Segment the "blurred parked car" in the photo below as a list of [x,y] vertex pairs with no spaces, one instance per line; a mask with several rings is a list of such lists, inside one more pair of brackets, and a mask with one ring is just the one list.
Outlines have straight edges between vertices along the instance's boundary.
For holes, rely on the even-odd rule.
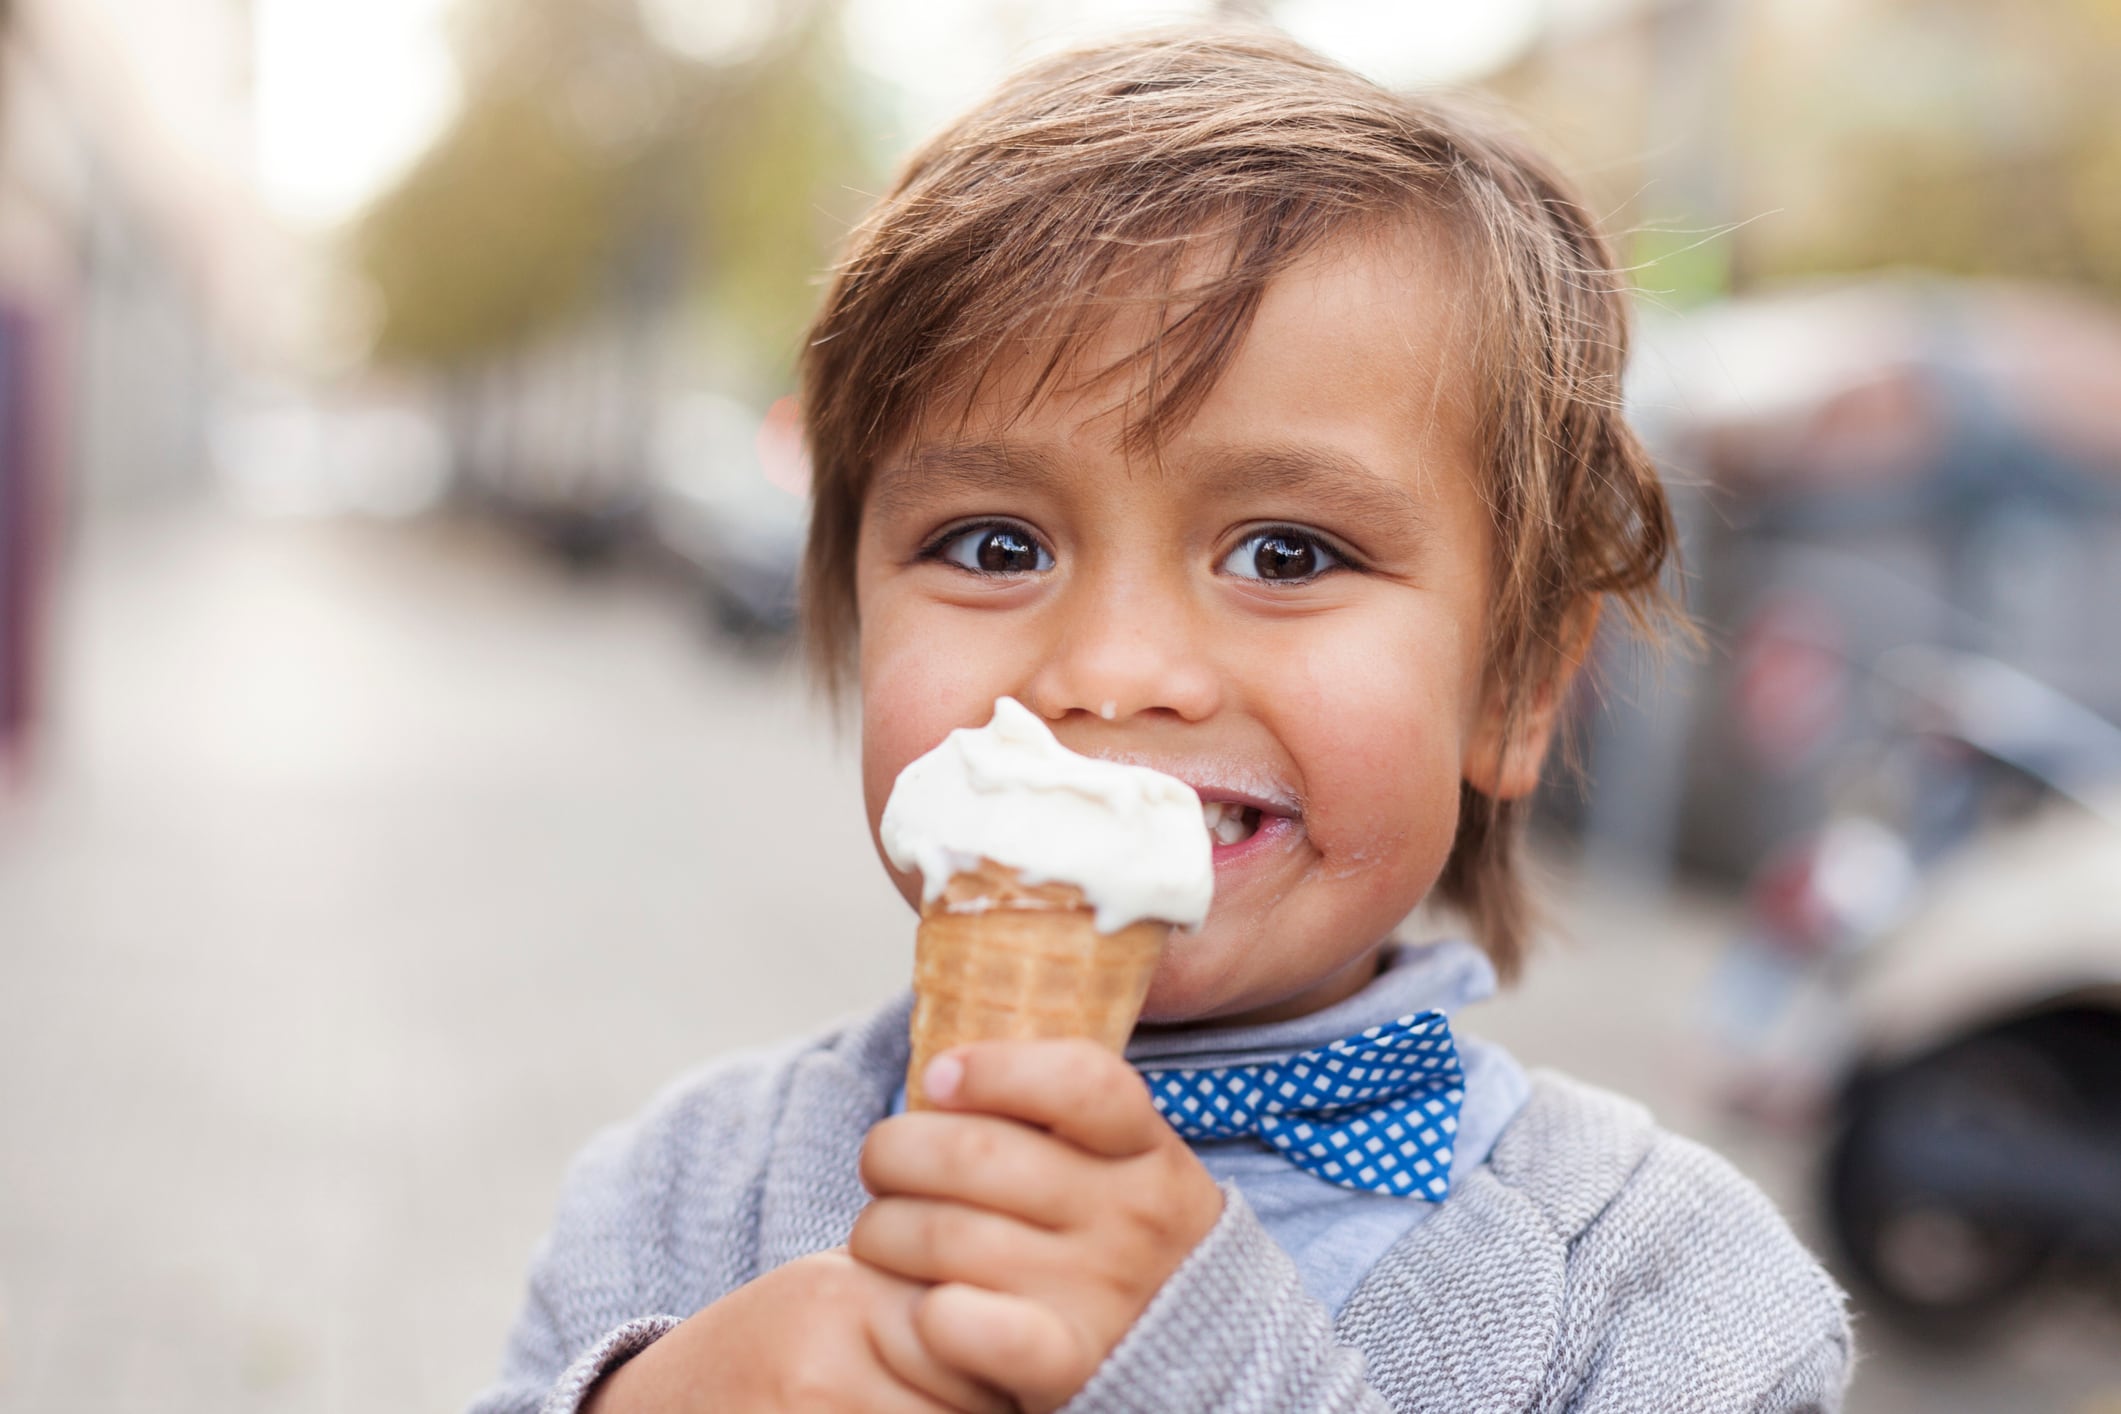
[[446,381],[444,394],[454,470],[452,490],[459,504],[519,529],[575,565],[601,562],[637,544],[643,536],[649,494],[646,450],[657,402],[652,342],[637,321],[607,314],[458,371]]
[[805,531],[807,475],[793,403],[785,398],[765,411],[707,386],[658,393],[638,330],[622,320],[584,326],[454,379],[446,392],[458,502],[516,527],[577,565],[648,552],[675,564],[718,628],[743,640],[778,637],[794,626],[796,568]]
[[660,410],[650,451],[651,488],[647,520],[655,541],[689,568],[717,625],[737,638],[754,638],[783,634],[793,627],[797,604],[797,574],[807,521],[800,433],[792,400],[784,399],[763,415],[731,397],[702,390],[670,401]]

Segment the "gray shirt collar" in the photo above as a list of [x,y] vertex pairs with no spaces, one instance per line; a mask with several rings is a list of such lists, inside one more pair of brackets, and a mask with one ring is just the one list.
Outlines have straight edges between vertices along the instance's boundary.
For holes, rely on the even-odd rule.
[[1253,1063],[1276,1059],[1353,1035],[1368,1027],[1430,1009],[1449,1014],[1494,994],[1497,979],[1487,956],[1467,940],[1454,938],[1417,944],[1395,943],[1388,947],[1380,973],[1359,992],[1322,1010],[1286,1020],[1246,1026],[1219,1026],[1213,1023],[1138,1030],[1126,1048],[1127,1060],[1144,1069],[1199,1068]]

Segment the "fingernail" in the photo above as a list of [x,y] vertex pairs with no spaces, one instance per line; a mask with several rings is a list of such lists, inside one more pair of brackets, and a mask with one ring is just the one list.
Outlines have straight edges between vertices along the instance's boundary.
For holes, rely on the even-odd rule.
[[954,1056],[946,1054],[931,1060],[923,1074],[923,1089],[928,1099],[937,1102],[947,1101],[955,1094],[962,1080],[964,1069],[963,1063]]

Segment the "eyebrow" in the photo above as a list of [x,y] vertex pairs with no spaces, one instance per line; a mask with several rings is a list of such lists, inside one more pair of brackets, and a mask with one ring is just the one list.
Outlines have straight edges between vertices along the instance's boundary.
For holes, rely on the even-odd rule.
[[1220,498],[1237,500],[1282,495],[1300,503],[1307,514],[1319,514],[1355,526],[1393,531],[1422,532],[1428,525],[1419,497],[1351,455],[1322,446],[1270,445],[1213,453],[1204,458],[1200,479],[1206,492]]
[[930,501],[968,492],[1017,492],[1046,488],[1062,478],[1055,461],[1037,450],[999,444],[966,444],[920,447],[878,469],[869,493],[869,512],[883,518],[916,509]]

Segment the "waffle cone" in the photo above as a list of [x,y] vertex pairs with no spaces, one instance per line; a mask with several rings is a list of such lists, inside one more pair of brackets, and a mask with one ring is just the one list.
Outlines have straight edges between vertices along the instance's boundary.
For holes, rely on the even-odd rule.
[[1134,1027],[1170,926],[1159,922],[1139,922],[1109,934],[1100,933],[1079,889],[1065,884],[1025,885],[1011,869],[983,861],[978,869],[953,876],[942,895],[924,907],[917,935],[910,1059],[907,1079],[908,1109],[928,1108],[919,1080],[930,1059],[953,1046],[976,1040],[1087,1037],[1114,1051],[1122,1050]]

